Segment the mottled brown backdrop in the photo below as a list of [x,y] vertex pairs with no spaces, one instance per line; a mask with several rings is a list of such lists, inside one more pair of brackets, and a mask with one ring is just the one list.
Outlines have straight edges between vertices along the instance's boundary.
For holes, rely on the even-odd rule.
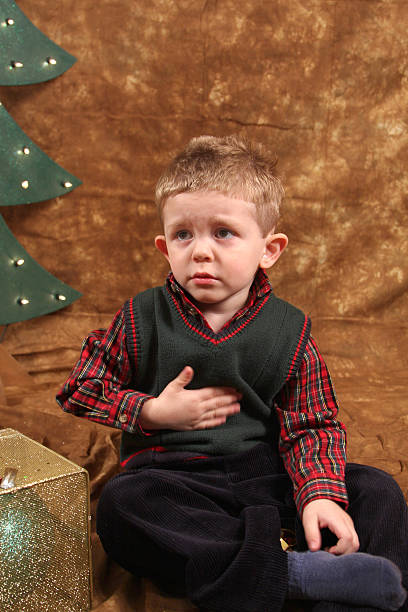
[[[1,209],[10,229],[33,257],[50,272],[83,293],[83,298],[58,313],[10,326],[2,345],[30,375],[32,379],[6,380],[7,405],[2,406],[0,425],[18,429],[88,468],[91,476],[93,506],[105,480],[116,471],[117,433],[61,413],[54,403],[55,392],[65,379],[78,355],[81,341],[90,329],[106,326],[124,300],[140,290],[162,282],[168,267],[155,251],[152,240],[159,229],[153,202],[154,185],[164,165],[193,135],[239,133],[263,141],[278,151],[287,193],[280,229],[289,235],[290,247],[271,274],[276,293],[307,311],[312,317],[314,334],[329,365],[341,405],[341,416],[349,429],[349,458],[390,470],[407,494],[408,415],[406,409],[407,357],[407,160],[408,55],[407,50],[408,6],[407,0],[80,0],[17,0],[19,6],[39,29],[79,59],[75,66],[56,80],[35,86],[0,88],[0,99],[21,128],[54,160],[81,179],[84,185],[64,197],[38,204]],[[110,569],[95,537],[95,608],[105,611],[192,609],[187,604],[171,603],[131,581],[116,568],[108,581],[104,573]]]

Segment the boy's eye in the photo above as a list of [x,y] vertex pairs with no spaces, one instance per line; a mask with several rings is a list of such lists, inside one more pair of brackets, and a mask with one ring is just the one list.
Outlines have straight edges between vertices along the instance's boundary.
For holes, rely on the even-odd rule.
[[219,228],[215,233],[215,234],[217,238],[226,239],[233,237],[233,232],[230,230],[226,228]]
[[187,240],[191,238],[191,234],[189,231],[185,230],[181,230],[177,232],[176,233],[176,239],[180,241],[182,241]]

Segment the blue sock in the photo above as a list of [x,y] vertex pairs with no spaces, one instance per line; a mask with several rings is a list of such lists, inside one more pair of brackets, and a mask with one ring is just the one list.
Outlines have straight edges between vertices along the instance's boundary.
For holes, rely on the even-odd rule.
[[390,561],[384,558],[363,553],[353,553],[336,556],[325,551],[309,552],[293,552],[288,552],[288,571],[289,575],[288,594],[288,599],[296,599],[323,600],[353,605],[368,606],[394,611],[399,609],[403,604],[407,595],[401,583],[401,573],[397,566]]

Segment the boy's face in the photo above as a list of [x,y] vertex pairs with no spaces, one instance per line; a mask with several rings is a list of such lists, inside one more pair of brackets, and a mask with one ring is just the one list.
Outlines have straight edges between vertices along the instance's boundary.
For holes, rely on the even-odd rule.
[[258,267],[268,268],[273,265],[287,244],[286,235],[270,233],[264,237],[255,216],[255,205],[246,201],[230,197],[219,192],[193,192],[179,194],[166,200],[163,212],[164,236],[157,236],[155,242],[158,249],[169,261],[173,274],[180,285],[190,293],[203,313],[214,310],[234,313],[245,304],[252,283]]

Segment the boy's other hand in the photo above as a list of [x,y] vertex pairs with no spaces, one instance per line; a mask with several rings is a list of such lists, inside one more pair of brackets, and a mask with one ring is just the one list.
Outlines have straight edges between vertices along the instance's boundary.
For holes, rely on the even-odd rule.
[[183,431],[212,428],[225,423],[228,417],[239,412],[240,408],[239,400],[242,398],[242,394],[232,388],[224,387],[206,387],[196,390],[184,389],[193,380],[194,372],[190,366],[186,366],[175,379],[169,383],[158,397],[147,400],[144,404],[139,419],[140,425],[145,429],[170,429]]
[[327,528],[339,539],[336,545],[328,549],[328,552],[338,555],[358,551],[359,547],[359,541],[352,518],[335,502],[328,499],[318,499],[307,504],[303,511],[302,522],[309,550],[316,551],[320,549],[322,543],[320,529]]

